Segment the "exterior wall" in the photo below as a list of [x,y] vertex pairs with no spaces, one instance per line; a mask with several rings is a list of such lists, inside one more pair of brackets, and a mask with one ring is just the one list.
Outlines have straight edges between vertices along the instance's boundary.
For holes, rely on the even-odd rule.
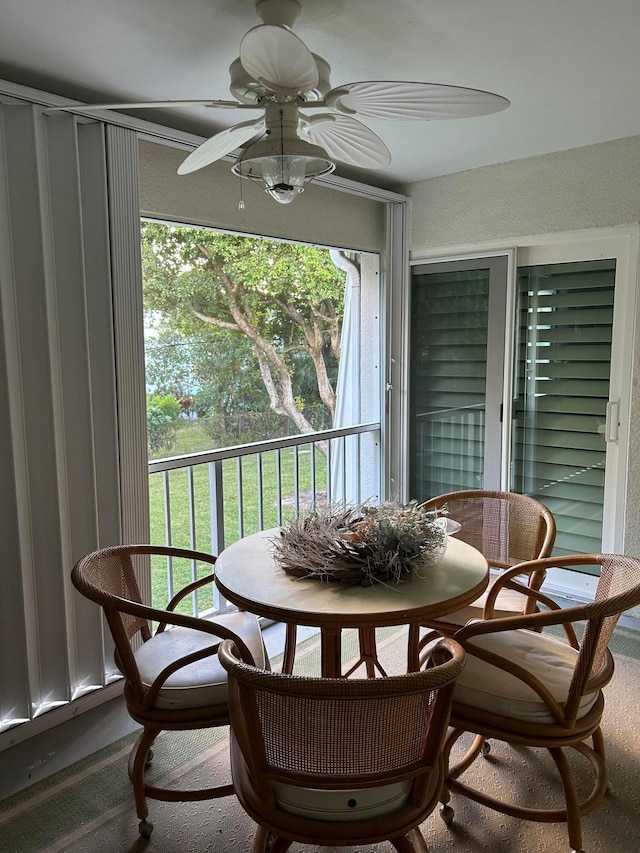
[[[546,242],[552,235],[567,234],[567,239],[589,239],[590,229],[617,229],[624,225],[634,232],[640,219],[640,136],[477,169],[412,184],[405,188],[412,201],[411,255],[415,258],[452,255]],[[632,352],[629,459],[625,519],[625,552],[640,555],[640,517],[636,510],[640,503],[640,429],[632,425],[640,423],[640,324],[636,315]],[[634,270],[631,286],[637,287]]]

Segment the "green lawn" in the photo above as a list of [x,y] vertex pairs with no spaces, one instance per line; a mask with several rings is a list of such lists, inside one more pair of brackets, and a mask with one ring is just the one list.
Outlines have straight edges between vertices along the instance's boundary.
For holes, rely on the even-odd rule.
[[[165,502],[165,479],[163,473],[154,473],[149,477],[150,500],[151,542],[211,552],[211,517],[216,508],[212,506],[209,479],[209,465],[205,464],[193,468],[193,485],[190,489],[188,469],[177,469],[169,472],[169,500]],[[279,525],[277,481],[278,454],[275,450],[262,454],[262,525],[259,516],[258,457],[254,455],[241,458],[241,500],[239,500],[239,478],[237,460],[228,460],[223,463],[223,492],[225,543],[229,544],[244,535]],[[284,522],[293,517],[295,510],[293,500],[295,492],[295,455],[292,448],[280,451],[282,518]],[[168,573],[165,559],[156,559],[152,564],[152,591],[154,606],[164,607],[168,599]],[[310,445],[302,445],[298,453],[298,492],[302,499],[310,497],[313,482]],[[201,577],[209,572],[205,563],[194,568],[187,560],[173,560],[173,589],[177,590],[196,576]],[[324,492],[326,488],[326,459],[316,451],[315,458],[315,492]],[[198,610],[212,605],[212,589],[206,586],[198,595]],[[190,494],[193,494],[194,530],[190,526]],[[182,608],[188,613],[192,607],[188,599]],[[238,505],[242,505],[242,520],[239,516]],[[170,541],[165,532],[170,529]]]

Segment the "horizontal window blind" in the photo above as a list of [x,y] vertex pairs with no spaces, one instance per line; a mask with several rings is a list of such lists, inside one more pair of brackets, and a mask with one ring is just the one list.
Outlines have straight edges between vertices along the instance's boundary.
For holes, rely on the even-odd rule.
[[512,457],[514,489],[533,495],[547,505],[554,515],[558,526],[555,554],[598,552],[601,548],[604,491],[606,407],[608,402],[615,276],[615,262],[611,260],[524,267],[518,269],[518,319]]
[[473,269],[414,274],[412,278],[410,369],[410,497],[423,500],[448,491],[482,486],[484,463],[489,294],[489,269]]

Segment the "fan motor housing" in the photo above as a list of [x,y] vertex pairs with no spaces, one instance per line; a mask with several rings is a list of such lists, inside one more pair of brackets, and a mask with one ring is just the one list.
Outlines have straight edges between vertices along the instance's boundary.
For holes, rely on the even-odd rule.
[[301,13],[301,6],[298,0],[257,0],[255,6],[257,14],[265,24],[284,26],[291,28]]
[[[263,84],[252,77],[244,70],[239,56],[229,67],[230,81],[230,90],[233,96],[243,103],[250,105],[255,105],[264,97],[271,92]],[[299,97],[304,101],[314,102],[322,100],[331,87],[330,78],[331,69],[328,62],[316,54],[312,54],[318,69],[318,84],[314,89],[303,92]]]

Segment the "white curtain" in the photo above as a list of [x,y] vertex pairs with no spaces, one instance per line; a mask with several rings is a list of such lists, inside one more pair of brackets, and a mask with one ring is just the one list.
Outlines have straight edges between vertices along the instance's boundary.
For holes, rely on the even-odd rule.
[[[360,362],[361,332],[361,281],[360,270],[357,263],[338,250],[331,250],[331,257],[335,265],[347,273],[345,285],[344,310],[340,344],[340,360],[336,391],[336,405],[333,427],[337,428],[350,426],[361,423]],[[359,436],[354,436],[332,441],[330,452],[330,484],[329,493],[332,502],[340,504],[352,504],[360,500],[360,467]]]

